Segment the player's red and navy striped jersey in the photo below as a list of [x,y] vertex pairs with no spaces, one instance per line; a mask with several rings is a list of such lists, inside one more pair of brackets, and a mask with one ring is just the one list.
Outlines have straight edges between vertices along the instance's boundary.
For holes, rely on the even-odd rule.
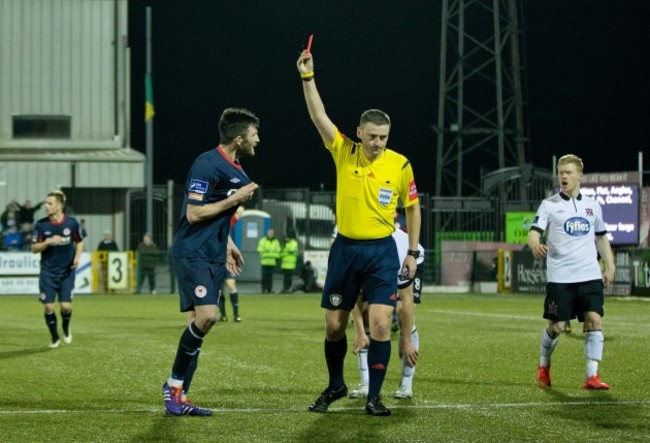
[[70,270],[73,262],[75,251],[75,244],[82,241],[80,229],[77,220],[64,214],[60,222],[52,222],[49,217],[43,218],[37,221],[34,228],[33,239],[33,243],[39,243],[58,234],[62,239],[62,243],[58,245],[50,245],[41,252],[41,259],[40,263],[41,271],[50,274],[60,275]]
[[227,244],[230,227],[230,221],[238,206],[231,208],[210,219],[192,224],[188,222],[186,215],[188,205],[203,205],[223,200],[240,188],[252,182],[239,163],[231,161],[225,154],[220,146],[215,149],[201,154],[195,161],[189,172],[185,188],[185,194],[179,223],[174,236],[173,255],[177,257],[190,257],[201,258],[211,261],[218,261],[225,262]]

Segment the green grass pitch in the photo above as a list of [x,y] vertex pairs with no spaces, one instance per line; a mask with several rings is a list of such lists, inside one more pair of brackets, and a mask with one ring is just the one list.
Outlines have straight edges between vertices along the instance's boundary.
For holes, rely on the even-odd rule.
[[[327,379],[323,353],[323,315],[317,294],[267,295],[240,295],[242,322],[217,324],[205,341],[190,397],[200,406],[214,408],[214,417],[164,417],[160,387],[169,373],[185,318],[178,310],[178,296],[76,296],[72,321],[74,343],[50,351],[46,346],[49,338],[37,296],[0,296],[0,442],[191,442],[212,441],[237,442],[438,442],[518,441],[543,442],[648,441],[650,437],[649,302],[608,298],[604,320],[605,350],[601,371],[602,379],[613,386],[609,391],[595,392],[582,390],[584,337],[577,323],[573,333],[562,336],[553,357],[553,389],[543,390],[534,385],[542,328],[541,295],[424,295],[415,320],[421,337],[420,359],[415,376],[413,401],[399,401],[391,398],[399,379],[396,337],[383,393],[385,404],[393,409],[392,417],[368,417],[363,412],[364,400],[343,399],[333,404],[327,414],[308,413],[307,407],[325,387]],[[359,381],[355,358],[350,352],[346,361],[346,382],[351,389]],[[348,337],[351,349],[353,330],[350,326]]]

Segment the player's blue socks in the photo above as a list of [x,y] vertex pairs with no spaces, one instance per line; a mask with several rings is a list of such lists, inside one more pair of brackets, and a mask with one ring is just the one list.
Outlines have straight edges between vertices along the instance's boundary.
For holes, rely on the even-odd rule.
[[65,336],[67,337],[69,334],[69,325],[72,314],[72,310],[66,311],[68,312],[61,311],[62,324],[62,328]]
[[386,372],[390,358],[391,350],[391,344],[390,340],[386,341],[377,341],[371,338],[368,350],[369,383],[368,398],[379,397],[383,383],[385,378]]
[[226,317],[225,303],[225,299],[223,295],[224,294],[221,294],[218,301],[218,306],[219,312],[221,317]]
[[52,343],[56,342],[59,338],[59,336],[57,330],[57,320],[56,316],[54,312],[50,313],[51,314],[45,313],[44,315],[46,324],[50,332],[52,339]]
[[343,373],[344,365],[344,359],[347,352],[347,338],[345,335],[341,340],[335,341],[329,341],[326,339],[324,344],[325,356],[329,374],[329,388],[335,390],[344,385]]
[[198,348],[196,353],[190,362],[184,377],[183,390],[185,394],[189,391],[190,387],[193,377],[198,365],[198,358],[202,348]]
[[199,330],[195,323],[191,323],[185,330],[180,339],[176,357],[172,369],[172,379],[183,380],[193,359],[197,355],[202,343],[205,334]]
[[233,307],[233,311],[234,315],[235,318],[239,317],[239,305],[238,292],[234,292],[230,294],[230,300]]

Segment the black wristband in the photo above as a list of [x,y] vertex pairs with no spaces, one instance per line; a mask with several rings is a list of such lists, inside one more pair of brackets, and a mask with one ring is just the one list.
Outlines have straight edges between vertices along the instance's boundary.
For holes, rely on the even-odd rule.
[[414,256],[412,257],[416,258],[416,259],[420,257],[420,251],[418,250],[408,250],[407,253],[407,255]]
[[306,78],[302,78],[302,81],[307,82],[312,81],[314,78],[314,76],[313,76]]

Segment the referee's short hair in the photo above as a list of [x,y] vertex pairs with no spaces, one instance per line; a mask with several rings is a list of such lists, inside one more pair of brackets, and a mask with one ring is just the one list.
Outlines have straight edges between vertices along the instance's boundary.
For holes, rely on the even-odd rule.
[[378,109],[370,109],[363,112],[361,116],[359,126],[362,127],[367,123],[371,123],[379,126],[386,125],[390,126],[391,124],[390,117],[384,112]]

